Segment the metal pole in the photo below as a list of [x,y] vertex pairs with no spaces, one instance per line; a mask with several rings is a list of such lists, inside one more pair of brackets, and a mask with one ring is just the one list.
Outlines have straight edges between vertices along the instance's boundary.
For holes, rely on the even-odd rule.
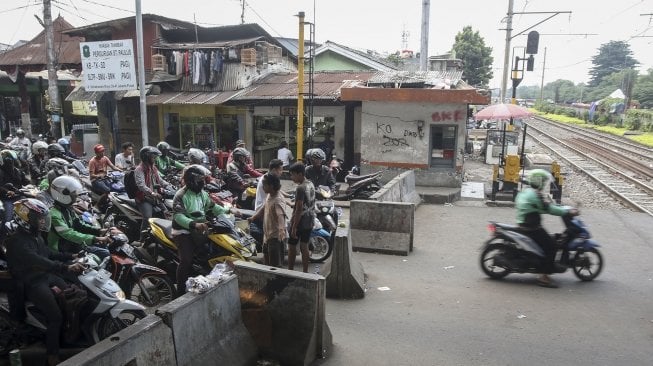
[[429,27],[430,5],[430,0],[423,0],[422,14],[421,33],[420,61],[420,71],[428,71],[428,49]]
[[540,103],[544,102],[543,101],[543,93],[544,77],[546,62],[546,58],[547,48],[545,47],[544,49],[543,60],[542,75],[541,79],[540,94]]
[[503,103],[505,99],[507,88],[507,83],[509,70],[510,60],[510,45],[511,39],[513,10],[514,0],[509,0],[509,4],[508,9],[506,25],[506,38],[504,54],[504,64],[502,81],[501,94],[501,103]]
[[143,40],[142,10],[141,9],[141,0],[135,0],[136,12],[136,22],[137,44],[138,79],[140,94],[140,119],[142,138],[142,146],[146,146],[149,145],[147,122],[146,92],[145,87],[144,53]]
[[[51,13],[51,0],[43,0],[44,10],[44,16],[46,51],[48,74],[48,92],[50,103],[51,120],[53,124],[50,132],[56,137],[62,137],[64,127],[60,125],[62,123],[60,118],[61,104],[58,88],[57,68],[54,50],[54,44],[53,25]],[[31,134],[31,124],[28,133]],[[60,126],[58,130],[56,126]]]
[[298,84],[297,107],[297,130],[296,134],[297,150],[297,161],[301,160],[303,156],[303,149],[304,105],[303,97],[304,75],[304,22],[305,12],[298,12],[299,22],[298,56]]

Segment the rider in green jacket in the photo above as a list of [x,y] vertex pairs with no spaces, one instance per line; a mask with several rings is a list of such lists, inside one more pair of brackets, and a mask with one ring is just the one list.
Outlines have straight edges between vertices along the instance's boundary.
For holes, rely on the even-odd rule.
[[161,141],[156,146],[161,152],[161,156],[158,156],[155,161],[156,166],[159,172],[162,176],[166,174],[168,170],[172,168],[180,170],[186,166],[180,162],[175,160],[168,155],[168,153],[170,150],[170,146],[166,141]]
[[208,228],[205,215],[209,212],[216,216],[233,212],[230,208],[217,205],[211,200],[207,192],[202,189],[211,173],[201,165],[191,165],[184,170],[183,179],[185,186],[176,193],[173,200],[173,235],[178,249],[179,261],[176,274],[178,295],[185,294],[185,283],[191,271],[193,258],[196,250],[202,243],[195,243],[191,231],[204,237]]
[[531,187],[521,191],[516,197],[515,204],[517,211],[517,222],[525,234],[532,238],[544,251],[546,258],[543,264],[543,273],[538,279],[538,284],[545,287],[558,287],[548,275],[554,272],[554,264],[556,252],[556,243],[541,225],[541,214],[549,214],[557,216],[563,216],[568,214],[577,215],[577,210],[559,206],[552,202],[549,196],[543,192],[544,188],[549,187],[552,180],[552,176],[548,171],[541,169],[535,169],[530,172],[527,179],[530,186]]

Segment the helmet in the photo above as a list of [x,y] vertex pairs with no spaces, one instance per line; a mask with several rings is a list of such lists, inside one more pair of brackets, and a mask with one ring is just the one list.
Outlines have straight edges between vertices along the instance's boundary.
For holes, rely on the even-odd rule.
[[155,157],[160,156],[162,155],[160,150],[152,146],[146,146],[141,149],[139,153],[140,159],[143,162],[149,163],[151,157]]
[[57,143],[53,143],[49,145],[48,144],[47,149],[48,154],[51,158],[54,157],[59,157],[64,155],[65,152],[64,148],[59,144]]
[[188,158],[192,165],[193,164],[197,164],[208,163],[208,158],[206,154],[200,149],[196,148],[190,148],[188,152]]
[[242,157],[249,157],[250,154],[249,153],[245,148],[240,147],[235,149],[234,149],[232,153],[233,159],[235,161],[237,161],[237,158]]
[[50,192],[52,196],[55,201],[61,204],[68,205],[72,204],[76,199],[78,195],[85,193],[82,186],[80,182],[74,178],[69,176],[61,176],[56,178],[51,182],[50,187]]
[[325,160],[326,158],[326,156],[323,150],[319,148],[310,149],[313,150],[309,152],[309,158],[314,159]]
[[32,153],[35,155],[39,153],[39,150],[46,150],[48,149],[48,145],[46,142],[42,141],[37,141],[32,144]]
[[13,214],[14,220],[18,226],[29,232],[35,233],[40,231],[42,232],[46,232],[50,231],[51,222],[51,218],[48,207],[42,202],[37,199],[31,198],[17,200],[14,204]]
[[160,141],[156,146],[156,148],[160,150],[162,153],[170,149],[170,145],[166,142],[164,141]]
[[48,172],[52,170],[56,172],[59,175],[63,175],[67,173],[66,168],[68,167],[69,163],[64,159],[56,157],[47,160],[45,164],[45,168]]
[[59,145],[63,146],[70,145],[70,143],[68,139],[61,137],[63,138],[58,139],[57,142]]
[[18,156],[15,151],[6,149],[0,151],[0,158],[1,156],[0,164],[9,166],[9,165],[13,166],[14,165],[19,161]]
[[25,136],[25,131],[21,128],[20,128],[16,130],[16,136],[20,138],[26,137]]
[[245,142],[242,140],[237,140],[235,144],[236,147],[240,147],[245,146]]
[[97,155],[99,153],[103,153],[105,151],[105,147],[101,144],[96,144],[94,147],[94,151]]
[[200,192],[204,186],[206,181],[206,177],[210,176],[210,171],[206,168],[198,164],[194,164],[185,169],[183,176],[184,182],[188,188],[192,191],[196,193]]
[[543,169],[534,169],[528,174],[527,180],[530,186],[535,189],[540,190],[548,186],[553,179],[553,178],[549,172]]

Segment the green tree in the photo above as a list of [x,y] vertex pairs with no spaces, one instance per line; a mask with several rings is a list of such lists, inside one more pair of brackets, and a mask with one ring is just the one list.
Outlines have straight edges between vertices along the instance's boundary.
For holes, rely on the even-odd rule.
[[598,101],[606,98],[617,89],[621,89],[626,97],[626,102],[631,98],[637,78],[637,71],[630,69],[626,69],[606,75],[600,82],[587,93],[587,98],[583,98],[590,101]]
[[632,99],[640,103],[641,108],[653,109],[653,68],[647,69],[647,74],[640,75],[638,78],[633,90]]
[[580,99],[580,88],[575,85],[572,81],[568,80],[559,79],[545,85],[544,89],[547,95],[556,103],[575,102]]
[[493,60],[492,53],[492,48],[485,45],[484,38],[480,36],[478,31],[474,32],[471,26],[465,26],[462,31],[457,34],[455,38],[455,42],[452,48],[455,53],[456,57],[463,61],[463,79],[469,84],[473,86],[487,88],[489,81],[493,78],[492,67]]
[[627,69],[631,69],[639,65],[638,61],[632,57],[632,52],[629,44],[623,41],[611,41],[601,45],[596,55],[592,57],[592,62],[593,66],[589,72],[591,79],[589,83],[589,87],[594,87],[599,85],[605,76]]

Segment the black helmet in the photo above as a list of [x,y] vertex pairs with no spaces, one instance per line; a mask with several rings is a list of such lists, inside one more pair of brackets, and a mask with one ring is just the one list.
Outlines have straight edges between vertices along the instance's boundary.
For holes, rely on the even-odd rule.
[[184,182],[188,188],[195,193],[199,193],[203,188],[206,182],[206,177],[210,176],[210,173],[208,169],[200,165],[194,164],[185,169],[183,176]]
[[47,232],[50,230],[51,222],[51,217],[49,209],[43,202],[33,198],[28,198],[15,201],[13,209],[13,218],[17,225],[26,231],[35,234],[39,232]]
[[146,146],[141,149],[139,153],[140,159],[143,162],[149,163],[151,157],[157,157],[162,155],[160,150],[152,146]]
[[249,153],[245,148],[239,147],[235,149],[234,149],[232,153],[233,159],[235,162],[240,157],[249,157]]
[[47,152],[49,157],[60,157],[64,155],[65,151],[63,147],[60,144],[56,143],[51,143],[53,144],[49,144],[47,148]]
[[170,149],[170,145],[166,142],[164,141],[160,141],[156,146],[156,148],[160,150],[162,153],[163,154],[168,150]]

